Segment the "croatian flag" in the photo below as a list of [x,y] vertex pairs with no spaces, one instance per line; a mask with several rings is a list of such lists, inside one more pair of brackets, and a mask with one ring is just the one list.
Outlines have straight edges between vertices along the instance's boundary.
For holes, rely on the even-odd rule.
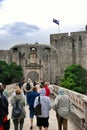
[[55,19],[53,19],[53,22],[59,25],[59,21]]

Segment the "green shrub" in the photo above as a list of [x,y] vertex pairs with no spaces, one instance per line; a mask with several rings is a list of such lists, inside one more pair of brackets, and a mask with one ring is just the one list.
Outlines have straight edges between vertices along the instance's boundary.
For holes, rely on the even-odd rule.
[[61,86],[74,91],[81,93],[86,93],[87,87],[87,70],[82,67],[81,65],[74,64],[72,65],[67,67],[64,72],[64,76],[61,80],[60,86],[61,84]]
[[17,63],[13,62],[10,64],[8,64],[4,61],[0,61],[0,82],[8,84],[15,82],[19,82],[20,80],[23,76],[23,70],[21,66],[16,64]]

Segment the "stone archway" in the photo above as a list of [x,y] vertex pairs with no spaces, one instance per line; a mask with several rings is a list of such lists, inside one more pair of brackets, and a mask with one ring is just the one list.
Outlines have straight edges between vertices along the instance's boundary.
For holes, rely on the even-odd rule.
[[28,79],[29,78],[33,81],[38,81],[39,79],[39,75],[36,71],[32,71],[28,73],[27,78]]

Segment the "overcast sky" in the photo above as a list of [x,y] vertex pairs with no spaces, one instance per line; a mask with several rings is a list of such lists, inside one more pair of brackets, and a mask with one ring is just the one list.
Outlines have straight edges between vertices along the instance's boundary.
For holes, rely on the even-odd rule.
[[[41,44],[50,44],[50,34],[52,34],[59,33],[59,29],[61,34],[62,33],[78,31],[84,31],[87,23],[87,6],[86,2],[87,0],[0,0],[0,50],[3,49],[5,50],[10,48],[17,44],[27,43],[31,44],[37,42]],[[59,28],[58,30],[58,25],[53,22],[53,18],[59,20]]]

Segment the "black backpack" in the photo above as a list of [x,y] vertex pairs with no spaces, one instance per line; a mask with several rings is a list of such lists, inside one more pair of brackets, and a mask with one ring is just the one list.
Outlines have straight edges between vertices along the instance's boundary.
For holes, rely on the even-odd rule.
[[30,83],[27,83],[26,88],[28,90],[32,89],[31,88]]
[[13,106],[12,112],[12,116],[15,118],[19,118],[20,117],[22,113],[23,107],[20,103],[19,99],[17,102],[16,100]]

